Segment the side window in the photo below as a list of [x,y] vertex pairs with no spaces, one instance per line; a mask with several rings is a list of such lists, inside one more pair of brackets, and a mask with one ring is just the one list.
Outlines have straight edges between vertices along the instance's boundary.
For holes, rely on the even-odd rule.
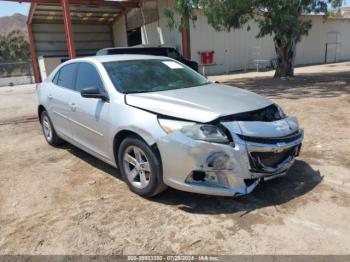
[[52,80],[53,83],[57,85],[58,78],[60,71],[60,69],[55,75],[53,79]]
[[73,64],[69,64],[65,66],[64,66],[60,69],[57,81],[57,85],[63,87],[74,90],[74,85],[76,73],[77,64],[75,63]]
[[94,66],[88,63],[79,63],[77,76],[76,85],[76,91],[80,92],[82,89],[87,88],[98,88],[100,92],[104,92],[103,84],[99,74]]

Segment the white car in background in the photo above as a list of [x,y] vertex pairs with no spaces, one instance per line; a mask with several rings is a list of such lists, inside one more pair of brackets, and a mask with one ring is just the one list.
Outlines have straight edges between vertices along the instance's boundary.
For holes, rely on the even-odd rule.
[[296,118],[286,116],[280,107],[271,101],[256,94],[234,87],[213,83],[181,63],[166,57],[135,55],[108,55],[70,60],[58,66],[38,88],[37,92],[39,100],[38,111],[44,135],[48,143],[55,146],[66,141],[119,169],[125,181],[133,192],[146,197],[154,196],[168,186],[181,190],[212,195],[233,196],[250,193],[262,179],[280,176],[286,173],[299,153],[303,137],[303,130],[299,128]]

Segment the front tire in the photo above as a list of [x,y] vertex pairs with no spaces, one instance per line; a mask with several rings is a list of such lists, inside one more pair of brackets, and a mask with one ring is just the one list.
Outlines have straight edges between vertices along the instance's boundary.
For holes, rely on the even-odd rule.
[[53,126],[50,118],[49,117],[47,112],[45,111],[43,111],[41,115],[41,123],[44,136],[46,140],[49,144],[53,146],[57,146],[63,143],[63,139],[59,138]]
[[166,187],[163,183],[161,161],[155,152],[142,140],[135,136],[130,136],[132,137],[125,138],[120,145],[118,152],[118,163],[123,179],[127,184],[131,191],[143,197],[151,197],[156,195],[166,189]]

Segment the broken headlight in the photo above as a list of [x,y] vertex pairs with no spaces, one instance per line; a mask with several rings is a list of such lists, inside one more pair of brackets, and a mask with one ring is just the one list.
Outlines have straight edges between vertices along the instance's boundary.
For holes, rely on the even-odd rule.
[[218,126],[209,124],[202,124],[191,122],[174,120],[166,119],[158,119],[159,123],[163,130],[168,134],[178,130],[185,135],[195,140],[199,140],[208,142],[221,143],[230,143],[229,139],[222,128]]

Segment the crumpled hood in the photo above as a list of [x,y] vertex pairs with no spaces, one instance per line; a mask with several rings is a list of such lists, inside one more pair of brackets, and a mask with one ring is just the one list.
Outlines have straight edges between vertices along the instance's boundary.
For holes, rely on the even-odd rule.
[[212,121],[220,117],[239,113],[251,111],[266,107],[272,104],[272,101],[248,91],[234,87],[218,84],[210,84],[202,86],[166,91],[135,94],[126,94],[126,103],[131,106],[146,110],[163,115],[183,119],[204,123]]

